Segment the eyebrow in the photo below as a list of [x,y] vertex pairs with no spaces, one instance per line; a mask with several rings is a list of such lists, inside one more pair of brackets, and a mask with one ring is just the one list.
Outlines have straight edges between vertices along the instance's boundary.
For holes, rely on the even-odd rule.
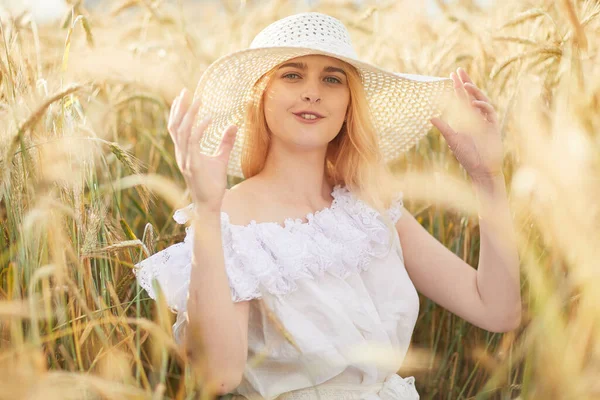
[[[281,65],[278,69],[278,70],[286,67],[291,67],[303,70],[304,70],[308,69],[306,63],[296,62],[291,62]],[[324,72],[338,72],[346,76],[346,74],[344,70],[343,69],[331,66],[328,66],[323,69]]]

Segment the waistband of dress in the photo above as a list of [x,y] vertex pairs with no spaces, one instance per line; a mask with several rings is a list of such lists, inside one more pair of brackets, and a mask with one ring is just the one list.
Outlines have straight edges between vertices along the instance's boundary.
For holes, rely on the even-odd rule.
[[[281,394],[274,399],[276,400],[311,400],[315,399],[324,400],[358,400],[368,394],[377,394],[385,384],[381,382],[376,384],[370,385],[346,383],[323,383],[315,386],[299,389]],[[264,398],[258,395],[253,395],[245,396],[235,395],[229,400],[264,400]]]
[[376,394],[384,387],[384,382],[370,385],[345,383],[325,383],[315,386],[296,390],[284,393],[278,396],[275,400],[311,400],[315,399],[358,400],[369,394]]
[[[385,381],[370,385],[347,383],[325,383],[280,394],[274,400],[384,400],[419,400],[420,396],[416,390],[414,376],[403,378],[398,375],[394,374],[387,377]],[[235,396],[230,400],[264,400],[261,396],[253,397]]]

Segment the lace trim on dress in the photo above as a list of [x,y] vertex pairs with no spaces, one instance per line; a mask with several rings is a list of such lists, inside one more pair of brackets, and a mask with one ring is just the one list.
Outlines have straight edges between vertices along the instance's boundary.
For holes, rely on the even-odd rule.
[[[384,258],[388,253],[392,244],[390,233],[377,211],[351,194],[346,188],[336,185],[331,193],[334,199],[330,207],[308,214],[306,223],[300,219],[286,219],[283,227],[279,223],[251,221],[248,225],[231,225],[228,213],[221,212],[221,229],[226,271],[229,281],[232,299],[237,302],[261,297],[264,291],[277,295],[285,295],[297,289],[296,280],[304,278],[312,279],[322,276],[326,272],[343,279],[351,274],[365,271],[373,258]],[[134,270],[139,283],[153,299],[157,297],[152,285],[152,280],[157,279],[166,298],[167,304],[176,311],[185,311],[190,277],[193,236],[193,228],[188,226],[184,242],[169,247],[140,262]],[[401,214],[402,193],[399,193],[393,204],[387,211],[387,215],[395,225]],[[173,217],[178,224],[186,223],[193,204],[175,212]]]

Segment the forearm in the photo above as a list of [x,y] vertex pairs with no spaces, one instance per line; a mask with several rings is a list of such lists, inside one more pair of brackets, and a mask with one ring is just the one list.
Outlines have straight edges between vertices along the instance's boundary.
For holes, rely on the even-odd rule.
[[481,182],[474,182],[479,205],[480,249],[479,262],[477,272],[477,286],[482,301],[488,311],[490,320],[502,330],[513,330],[520,322],[521,305],[520,286],[519,259],[516,238],[508,203],[504,176],[500,176]]
[[194,220],[194,236],[192,266],[187,306],[188,314],[188,322],[186,338],[187,351],[194,366],[205,380],[219,386],[228,384],[242,373],[246,360],[247,351],[243,344],[241,328],[236,316],[226,273],[222,243],[219,213],[208,212],[206,213],[196,213]]

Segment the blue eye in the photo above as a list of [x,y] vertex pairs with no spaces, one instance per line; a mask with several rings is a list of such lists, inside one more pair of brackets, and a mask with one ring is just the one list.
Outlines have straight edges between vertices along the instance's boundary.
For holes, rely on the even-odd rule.
[[[288,73],[284,75],[283,74],[282,78],[287,79],[295,79],[300,78],[300,75],[296,73]],[[328,83],[341,84],[342,82],[341,80],[335,77],[329,76],[330,77],[326,77],[325,80],[329,80]]]

